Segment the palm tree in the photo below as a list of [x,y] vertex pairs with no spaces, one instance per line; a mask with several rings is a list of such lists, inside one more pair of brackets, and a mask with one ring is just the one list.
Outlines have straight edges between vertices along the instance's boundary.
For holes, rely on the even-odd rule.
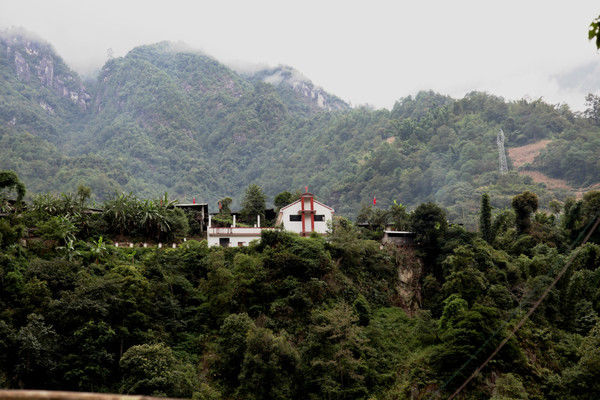
[[135,196],[131,193],[126,195],[122,193],[107,201],[104,205],[103,217],[104,216],[112,230],[122,234],[125,232],[131,232],[137,228],[138,215],[140,207],[139,202]]

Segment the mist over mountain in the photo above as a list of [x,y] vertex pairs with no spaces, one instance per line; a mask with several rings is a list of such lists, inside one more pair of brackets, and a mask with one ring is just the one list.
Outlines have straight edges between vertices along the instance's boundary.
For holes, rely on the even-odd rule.
[[324,109],[330,111],[335,111],[346,110],[350,108],[348,104],[336,96],[330,94],[321,88],[316,86],[307,78],[298,71],[291,67],[282,65],[274,68],[264,68],[246,76],[252,80],[256,81],[260,81],[271,84],[277,88],[281,96],[285,98],[287,96],[287,101],[293,104],[293,98],[298,98],[297,94],[301,94],[300,98],[306,106],[310,107],[315,111],[319,109]]
[[581,90],[586,91],[589,93],[595,93],[600,90],[600,64],[597,62],[588,62],[577,67],[558,74],[554,77],[559,86],[564,89],[575,90]]
[[[543,202],[573,194],[579,186],[595,185],[600,167],[594,157],[600,148],[597,127],[592,120],[572,113],[567,107],[526,100],[508,102],[497,96],[474,92],[459,100],[427,91],[398,100],[392,110],[350,107],[346,102],[318,87],[291,66],[277,66],[238,72],[206,54],[179,43],[164,42],[136,47],[123,57],[109,59],[94,80],[83,81],[46,42],[22,31],[5,31],[0,37],[0,66],[1,80],[0,108],[2,155],[0,168],[16,170],[32,192],[74,190],[80,182],[91,186],[96,199],[106,199],[115,191],[130,191],[152,197],[168,192],[173,197],[188,201],[193,197],[213,203],[226,195],[237,199],[250,182],[261,185],[270,197],[284,190],[295,190],[307,186],[343,214],[353,215],[375,196],[383,205],[396,200],[411,206],[432,199],[448,208],[452,219],[466,222],[477,208],[478,194],[484,190],[495,194],[496,207],[506,207],[511,196],[526,188],[536,188]],[[507,147],[517,147],[545,140],[551,142],[527,168],[566,182],[562,188],[538,182],[512,165],[509,175],[498,174],[496,135],[501,128],[507,135]],[[581,148],[572,147],[579,141],[587,143]],[[573,84],[566,75],[563,84]],[[576,163],[563,161],[575,157]]]

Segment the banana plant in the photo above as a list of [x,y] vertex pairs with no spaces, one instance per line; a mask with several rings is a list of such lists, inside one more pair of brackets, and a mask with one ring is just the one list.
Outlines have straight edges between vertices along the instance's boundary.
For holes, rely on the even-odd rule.
[[95,263],[98,264],[99,262],[99,258],[107,253],[107,249],[102,237],[101,235],[97,241],[90,244],[90,252],[96,256]]
[[63,252],[65,255],[68,261],[72,261],[75,256],[79,256],[80,252],[75,249],[73,240],[68,240],[68,242],[64,245],[66,246],[61,246],[57,247],[58,250]]

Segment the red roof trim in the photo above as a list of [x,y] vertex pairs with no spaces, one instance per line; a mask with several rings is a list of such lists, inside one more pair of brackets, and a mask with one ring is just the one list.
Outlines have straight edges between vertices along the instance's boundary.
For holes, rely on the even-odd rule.
[[[285,206],[280,209],[280,213],[285,209],[301,201],[301,199],[299,199],[291,203],[286,206]],[[327,208],[333,212],[334,210],[333,208],[322,203],[316,200],[314,200],[314,203],[316,203],[326,208]]]
[[314,200],[314,202],[324,207],[330,209],[333,213],[334,209],[333,208],[322,203],[316,200]]
[[291,203],[286,206],[285,206],[280,209],[280,213],[285,209],[292,206],[293,205],[299,202],[300,202],[301,199],[299,199]]

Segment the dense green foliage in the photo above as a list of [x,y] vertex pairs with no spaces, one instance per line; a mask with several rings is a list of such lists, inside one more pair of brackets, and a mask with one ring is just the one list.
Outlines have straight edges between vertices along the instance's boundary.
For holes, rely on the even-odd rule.
[[7,198],[10,194],[10,192],[14,192],[16,202],[18,203],[22,201],[25,195],[26,191],[25,186],[19,179],[17,175],[14,171],[0,171],[0,202],[4,203],[4,202],[8,200]]
[[[509,328],[531,306],[569,259],[574,262],[531,319],[466,390],[466,398],[589,399],[600,397],[597,377],[600,372],[600,231],[584,247],[574,247],[600,213],[600,192],[588,192],[580,199],[570,198],[567,190],[549,190],[512,170],[504,176],[497,172],[496,133],[503,128],[509,148],[548,139],[552,141],[528,167],[580,187],[596,184],[600,175],[600,98],[588,95],[588,109],[581,115],[539,100],[509,101],[476,91],[459,100],[427,91],[398,100],[392,110],[352,109],[331,95],[328,110],[286,83],[270,84],[274,73],[286,79],[297,79],[288,67],[243,76],[205,55],[167,43],[138,47],[123,57],[109,60],[87,88],[46,43],[19,32],[0,35],[0,168],[19,172],[0,171],[0,386],[152,394],[203,399],[234,398],[384,399],[443,398],[459,385],[503,338]],[[330,236],[305,238],[279,231],[265,232],[261,241],[246,248],[208,248],[205,241],[189,240],[177,248],[159,248],[152,245],[200,233],[193,215],[174,208],[165,191],[179,199],[222,202],[214,223],[231,224],[231,207],[241,207],[248,224],[264,213],[269,198],[278,209],[297,198],[306,184],[341,215],[358,215],[356,226],[344,218],[335,219]],[[384,228],[415,231],[415,247],[379,247]],[[116,241],[149,242],[151,247],[117,248]],[[26,210],[20,207],[26,183],[29,189]],[[375,195],[381,207],[367,206]],[[480,234],[473,233],[479,213]],[[302,82],[307,90],[316,90],[311,82]]]
[[[487,241],[480,235],[446,223],[446,212],[435,203],[423,203],[409,213],[398,203],[385,210],[370,207],[362,211],[363,229],[342,218],[336,218],[329,236],[305,238],[277,230],[263,232],[262,240],[243,248],[208,248],[206,241],[189,240],[175,248],[139,247],[125,248],[112,245],[114,239],[173,238],[186,233],[188,220],[167,199],[141,200],[130,194],[108,199],[97,212],[88,213],[89,189],[81,186],[76,194],[39,195],[23,210],[9,209],[0,219],[0,387],[35,388],[147,394],[212,399],[323,399],[398,399],[447,397],[493,350],[569,259],[572,264],[546,300],[482,373],[466,389],[466,398],[587,399],[600,397],[597,376],[600,369],[600,233],[592,235],[588,244],[576,247],[600,213],[600,192],[589,192],[580,200],[570,199],[556,215],[536,211],[537,195],[526,191],[512,199],[516,209],[495,213],[491,222],[492,235]],[[416,245],[407,247],[381,246],[373,238],[389,223],[416,231]]]
[[538,197],[533,193],[527,191],[514,197],[512,203],[513,210],[514,209],[518,233],[528,233],[531,227],[531,216],[538,208]]
[[493,235],[491,223],[492,214],[491,211],[490,199],[488,194],[484,193],[481,198],[480,220],[479,225],[479,230],[481,235],[483,239],[490,243],[493,241]]
[[598,49],[600,49],[600,17],[599,15],[590,25],[588,35],[589,40],[595,40],[595,44]]
[[[474,229],[480,194],[489,193],[494,208],[508,208],[513,196],[526,190],[536,191],[543,209],[555,198],[564,202],[568,190],[549,190],[516,172],[499,175],[495,137],[500,128],[506,133],[508,148],[551,138],[552,142],[528,168],[539,170],[552,177],[563,178],[573,186],[596,184],[600,173],[598,112],[591,97],[588,112],[578,116],[566,107],[525,100],[508,102],[496,96],[474,92],[459,100],[427,91],[398,100],[392,110],[347,107],[330,95],[323,109],[315,100],[316,88],[308,81],[293,81],[306,92],[296,91],[287,80],[299,78],[287,66],[242,76],[210,57],[175,44],[163,43],[135,48],[124,57],[107,60],[96,80],[83,87],[80,78],[44,43],[21,34],[0,34],[0,168],[16,170],[32,193],[74,191],[82,182],[92,188],[95,200],[107,200],[116,192],[131,192],[153,199],[165,192],[187,203],[193,198],[211,203],[229,196],[239,201],[249,184],[260,185],[269,199],[284,190],[308,187],[324,202],[334,207],[338,214],[352,216],[375,195],[386,208],[395,200],[413,208],[422,202],[433,201],[444,206],[450,220]],[[274,76],[284,79],[278,84],[269,84]],[[53,76],[43,73],[52,62]]]
[[597,184],[600,173],[600,161],[597,156],[600,152],[600,136],[599,131],[592,135],[575,135],[551,142],[547,148],[543,150],[536,160],[536,164],[543,170],[550,175],[557,178],[564,179],[577,185],[585,186]]
[[260,216],[264,222],[266,205],[266,197],[262,190],[262,188],[255,184],[251,184],[247,189],[241,205],[241,214],[246,223],[251,223],[255,222],[257,217]]

